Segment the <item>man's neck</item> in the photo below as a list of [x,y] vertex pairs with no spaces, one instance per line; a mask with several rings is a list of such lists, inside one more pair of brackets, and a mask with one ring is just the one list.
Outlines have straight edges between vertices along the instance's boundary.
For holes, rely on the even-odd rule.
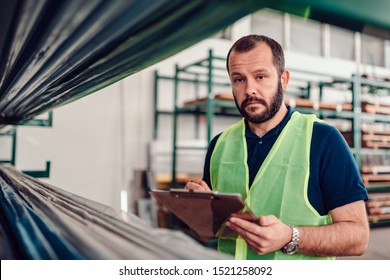
[[275,127],[282,122],[288,111],[288,110],[284,103],[283,103],[279,111],[270,119],[265,122],[259,124],[248,122],[249,127],[251,131],[257,135],[257,136],[262,137],[269,131]]

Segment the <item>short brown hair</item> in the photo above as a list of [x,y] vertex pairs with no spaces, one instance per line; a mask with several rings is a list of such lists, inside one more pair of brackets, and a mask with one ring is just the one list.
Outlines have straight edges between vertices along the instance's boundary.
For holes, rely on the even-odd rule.
[[263,42],[267,44],[271,48],[273,56],[273,63],[276,68],[280,77],[285,69],[285,62],[284,53],[283,49],[279,43],[271,38],[264,35],[251,34],[246,36],[242,37],[233,44],[228,53],[227,58],[226,67],[229,74],[229,58],[232,51],[242,53],[247,52],[255,48],[257,44]]

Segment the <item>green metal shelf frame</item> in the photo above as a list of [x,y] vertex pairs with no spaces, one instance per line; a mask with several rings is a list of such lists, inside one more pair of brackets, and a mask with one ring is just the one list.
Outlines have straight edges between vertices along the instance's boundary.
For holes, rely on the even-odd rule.
[[17,135],[16,137],[17,132],[15,127],[12,127],[11,129],[4,132],[1,132],[1,129],[0,132],[0,137],[10,137],[11,139],[12,146],[10,159],[0,159],[0,164],[9,163],[7,164],[15,165],[16,157],[16,143]]
[[366,187],[369,192],[377,193],[382,192],[390,192],[390,186],[386,185],[380,186],[369,186],[369,185]]
[[[217,75],[214,70],[226,71],[225,67],[219,67],[213,63],[217,60],[225,62],[225,58],[214,56],[213,50],[209,50],[208,57],[182,67],[175,65],[175,73],[173,77],[160,75],[155,70],[154,85],[154,125],[153,138],[158,139],[159,115],[169,114],[173,116],[173,132],[172,155],[172,186],[176,188],[177,152],[180,149],[189,149],[189,147],[184,148],[178,146],[177,140],[178,120],[179,115],[186,114],[195,115],[195,137],[199,139],[199,117],[206,114],[207,124],[207,143],[209,143],[212,137],[212,125],[214,116],[224,116],[239,117],[239,113],[234,109],[236,108],[234,102],[213,99],[213,88],[215,85],[230,87],[230,82],[227,75]],[[200,97],[199,90],[200,85],[205,85],[207,89],[207,101],[203,104],[197,104],[180,108],[177,102],[179,94],[179,84],[184,82],[194,84],[195,88],[195,98]],[[173,107],[172,111],[158,109],[159,88],[158,84],[160,80],[168,80],[174,82]],[[194,77],[192,78],[183,78],[182,74]],[[202,69],[206,72],[198,72],[193,69]],[[219,112],[215,111],[215,107],[222,110]],[[215,79],[225,79],[220,82]]]
[[[10,164],[15,166],[16,162],[17,138],[17,126],[27,126],[48,127],[52,127],[53,121],[53,115],[52,111],[50,111],[47,118],[43,119],[34,118],[30,120],[4,124],[5,125],[12,125],[12,128],[4,132],[0,132],[0,137],[11,137],[12,141],[11,155],[10,159],[0,160],[0,164]],[[41,170],[27,170],[21,171],[24,173],[33,177],[38,178],[50,178],[51,162],[46,160],[45,165],[45,169]]]
[[370,228],[372,228],[385,227],[390,226],[390,220],[381,220],[383,221],[371,222],[370,224]]
[[[214,108],[218,105],[227,104],[221,102],[217,103],[213,96],[213,87],[219,83],[213,79],[218,76],[213,72],[216,70],[226,71],[225,68],[214,66],[214,60],[225,61],[225,58],[214,56],[212,48],[210,49],[207,58],[180,68],[176,63],[175,67],[174,90],[174,101],[173,124],[173,138],[172,161],[172,186],[177,187],[176,175],[177,165],[177,152],[180,148],[177,143],[177,133],[178,117],[181,111],[177,103],[179,92],[180,73],[191,74],[195,74],[196,78],[199,75],[206,75],[207,95],[206,108],[205,112],[207,121],[207,143],[211,142],[212,134],[212,127],[214,115]],[[193,72],[193,68],[201,68],[206,69],[206,74],[202,73]],[[226,86],[230,85],[227,75],[226,80],[221,84]],[[199,96],[198,92],[194,95]],[[198,132],[195,133],[199,136]],[[198,109],[199,107],[193,107]],[[229,106],[231,106],[228,102]]]

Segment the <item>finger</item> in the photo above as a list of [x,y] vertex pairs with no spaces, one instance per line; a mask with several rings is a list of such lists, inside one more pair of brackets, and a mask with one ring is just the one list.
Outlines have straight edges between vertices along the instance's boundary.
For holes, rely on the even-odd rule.
[[264,240],[258,235],[248,231],[243,228],[242,228],[236,224],[228,222],[227,225],[240,236],[241,236],[252,250],[258,254],[262,255],[263,254],[269,253],[270,251],[267,247],[268,241]]
[[210,191],[210,189],[199,184],[192,181],[188,182],[187,182],[185,186],[185,189],[197,190],[200,191]]
[[248,244],[251,243],[251,246],[255,247],[256,245],[254,244],[258,244],[261,241],[259,236],[241,227],[234,223],[228,222],[227,221],[227,226],[228,226],[245,240]]
[[249,247],[256,253],[260,255],[266,254],[272,252],[271,250],[267,249],[267,247],[262,245],[264,244],[261,242],[254,242],[250,240],[245,240]]
[[185,189],[195,190],[199,190],[197,189],[201,188],[201,186],[191,181],[189,182],[187,182],[185,186]]
[[248,221],[257,222],[258,220],[258,218],[251,212],[247,212],[243,213],[235,213],[231,214],[231,217],[235,217],[241,219],[247,220]]
[[253,240],[257,240],[257,239],[262,237],[262,233],[261,228],[256,224],[252,222],[232,217],[233,218],[230,218],[227,225],[233,230],[243,237]]
[[210,188],[206,182],[202,180],[200,180],[199,185],[202,185],[200,186],[204,187],[205,190],[210,190]]
[[265,216],[260,216],[259,219],[259,225],[264,226],[268,226],[272,224],[277,223],[279,220],[273,215],[269,215]]
[[257,234],[259,230],[259,226],[252,222],[244,219],[242,219],[235,217],[231,217],[229,220],[232,224],[237,226],[241,228],[246,231],[248,231],[252,233]]
[[206,182],[205,183],[202,179],[201,181],[197,183],[193,181],[191,181],[192,183],[196,185],[197,189],[197,190],[204,191],[211,191],[209,187]]

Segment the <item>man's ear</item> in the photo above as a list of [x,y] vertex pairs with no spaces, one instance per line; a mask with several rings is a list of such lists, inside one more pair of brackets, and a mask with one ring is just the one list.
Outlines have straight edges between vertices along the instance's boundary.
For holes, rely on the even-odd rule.
[[290,77],[290,74],[288,70],[284,70],[281,75],[281,82],[283,90],[284,92],[287,88]]

